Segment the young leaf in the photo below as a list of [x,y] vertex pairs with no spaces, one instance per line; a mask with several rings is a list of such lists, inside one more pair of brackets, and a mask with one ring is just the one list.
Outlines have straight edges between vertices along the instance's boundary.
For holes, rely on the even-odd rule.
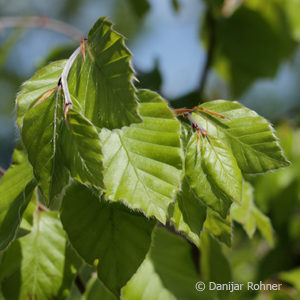
[[173,212],[171,213],[170,220],[174,225],[178,231],[185,233],[195,244],[198,248],[200,245],[200,233],[203,227],[204,222],[206,217],[206,207],[201,202],[195,195],[189,186],[187,182],[186,178],[184,178],[182,184],[181,190],[182,191],[178,192],[176,201],[174,205]]
[[23,87],[20,93],[17,98],[17,124],[21,127],[23,120],[23,118],[29,108],[33,106],[33,104],[41,98],[45,93],[51,89],[56,87],[58,83],[59,78],[61,74],[66,62],[65,60],[60,60],[62,61],[57,61],[46,66],[37,72],[32,78],[25,82]]
[[229,247],[231,247],[232,237],[231,222],[230,215],[229,217],[228,215],[226,219],[221,218],[218,214],[213,211],[209,209],[207,211],[207,216],[204,224],[204,228],[220,242],[224,243],[225,244]]
[[33,178],[32,168],[28,161],[24,152],[20,150],[16,149],[14,153],[12,165],[1,179],[0,184],[0,193],[1,197],[0,206],[0,250],[4,250],[15,237],[21,221],[24,212],[27,206],[30,201],[33,190],[36,185]]
[[34,224],[32,228],[31,233],[15,241],[4,254],[1,264],[1,274],[3,293],[7,299],[38,299],[45,300],[54,298],[61,299],[64,297],[59,293],[65,292],[69,288],[76,273],[75,268],[79,261],[75,259],[68,261],[66,237],[57,213],[53,212],[41,212],[34,214]]
[[100,135],[103,145],[104,169],[104,182],[107,189],[106,197],[113,201],[122,200],[131,207],[141,209],[148,216],[154,216],[163,223],[165,223],[168,206],[172,202],[179,187],[181,174],[182,162],[182,156],[180,140],[180,123],[176,120],[165,101],[155,93],[145,90],[141,90],[138,94],[140,102],[140,113],[143,118],[143,123],[139,124],[134,124],[127,128],[111,132],[107,130],[103,130]]
[[273,230],[272,225],[270,219],[261,212],[258,208],[254,206],[253,209],[252,207],[254,218],[255,216],[256,224],[257,228],[259,229],[261,233],[266,239],[271,247],[274,247],[275,242],[274,239]]
[[62,100],[55,90],[53,93],[41,103],[33,107],[28,111],[23,120],[22,137],[24,144],[28,154],[28,158],[34,169],[34,173],[39,185],[40,189],[48,204],[49,204],[54,197],[59,194],[68,181],[68,173],[64,167],[60,147],[59,135],[63,119]]
[[233,204],[231,208],[231,218],[241,224],[251,239],[255,232],[257,227],[268,242],[272,246],[274,246],[274,241],[273,230],[272,225],[270,219],[266,216],[255,206],[253,196],[254,198],[253,192],[253,188],[249,183],[245,181],[243,185],[243,192],[242,205],[240,206]]
[[258,115],[253,111],[236,102],[219,100],[206,103],[200,106],[226,116],[230,120],[214,117],[200,110],[201,116],[194,114],[193,115],[198,124],[208,131],[209,135],[224,140],[230,148],[237,161],[239,166],[243,173],[250,174],[260,173],[279,168],[289,166],[290,163],[286,160],[273,129],[268,121]]
[[228,213],[232,200],[240,204],[242,185],[242,175],[236,161],[229,148],[221,141],[211,137],[198,140],[196,132],[191,138],[187,147],[186,156],[186,176],[191,187],[198,197],[208,206],[225,217]]
[[79,113],[71,109],[68,113],[67,119],[68,127],[64,126],[62,133],[64,161],[66,165],[69,169],[72,176],[83,183],[89,183],[96,186],[103,187],[103,176],[102,155],[100,139],[97,130],[91,122]]
[[97,127],[101,128],[105,127],[110,129],[123,127],[141,121],[137,112],[137,103],[135,93],[135,89],[132,83],[133,75],[133,71],[130,62],[131,58],[131,54],[124,44],[124,38],[118,33],[112,29],[112,24],[104,18],[100,18],[89,32],[88,39],[86,46],[86,58],[78,56],[70,72],[68,79],[69,88],[74,104],[81,108],[81,112]]
[[64,228],[67,232],[70,240],[73,246],[81,256],[90,264],[99,261],[97,268],[99,278],[114,294],[118,296],[121,288],[130,278],[135,272],[144,259],[149,249],[151,240],[151,234],[155,224],[154,220],[147,219],[140,213],[132,211],[119,202],[117,203],[112,203],[96,195],[87,187],[79,183],[73,183],[67,190],[63,202],[61,217]]
[[242,204],[240,205],[233,204],[231,208],[231,215],[232,219],[243,225],[243,227],[250,238],[252,238],[253,234],[255,233],[256,227],[256,223],[255,218],[252,212],[253,204],[254,206],[253,199],[253,187],[248,182],[244,181],[243,185]]

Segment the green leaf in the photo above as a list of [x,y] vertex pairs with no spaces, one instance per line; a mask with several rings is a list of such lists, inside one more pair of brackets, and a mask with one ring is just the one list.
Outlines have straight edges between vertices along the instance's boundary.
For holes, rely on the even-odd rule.
[[220,242],[224,243],[225,244],[229,247],[231,247],[232,239],[231,220],[229,215],[226,219],[221,218],[218,214],[213,211],[209,209],[207,211],[207,216],[204,224],[204,228],[213,236]]
[[61,60],[50,64],[43,68],[38,71],[32,78],[25,82],[23,87],[20,93],[17,98],[17,124],[21,127],[23,120],[23,118],[29,108],[33,106],[33,104],[47,92],[51,89],[56,87],[58,83],[59,78],[61,74],[66,62],[65,60]]
[[1,179],[0,184],[0,193],[1,197],[0,204],[0,250],[4,250],[15,237],[21,221],[24,212],[30,200],[35,184],[33,177],[32,169],[28,161],[24,152],[16,148],[13,158],[13,163]]
[[[283,60],[293,54],[296,44],[293,40],[286,14],[284,12],[281,5],[278,5],[277,1],[269,0],[263,1],[256,0],[252,1],[247,1],[242,5],[228,18],[220,18],[216,21],[214,37],[217,42],[214,51],[214,66],[222,76],[228,82],[235,97],[241,95],[256,79],[275,76],[278,69]],[[206,24],[205,28],[204,35],[208,35],[209,30],[211,29],[210,24]]]
[[153,241],[150,253],[146,259],[132,278],[122,290],[122,296],[124,300],[138,300],[142,299],[147,300],[158,299],[175,300],[188,299],[186,300],[201,299],[206,300],[215,299],[214,292],[204,291],[199,293],[195,288],[195,284],[201,280],[199,275],[196,270],[196,267],[191,255],[192,251],[191,246],[182,238],[169,232],[162,228],[156,228],[153,234]]
[[261,231],[262,235],[264,236],[271,246],[274,246],[274,241],[273,230],[270,219],[267,217],[255,206],[254,201],[253,188],[250,183],[244,181],[243,188],[243,192],[242,205],[240,206],[233,204],[231,208],[231,218],[241,224],[247,233],[250,238],[252,238],[257,228]]
[[117,203],[112,203],[98,196],[87,187],[79,183],[73,183],[67,190],[64,198],[61,216],[64,228],[67,232],[70,240],[73,246],[82,257],[90,264],[100,261],[97,266],[98,276],[103,283],[117,296],[120,292],[121,287],[126,283],[135,272],[144,259],[150,246],[152,230],[155,224],[154,220],[146,219],[141,213],[132,211],[119,202]]
[[176,192],[179,188],[181,176],[182,160],[182,153],[180,139],[180,124],[168,107],[167,103],[155,93],[145,90],[141,90],[138,94],[140,102],[140,113],[143,118],[143,123],[139,124],[134,124],[127,128],[111,132],[107,130],[102,130],[100,136],[103,145],[104,169],[104,182],[107,189],[106,197],[113,201],[122,200],[132,208],[141,209],[148,216],[154,216],[165,224],[168,207],[175,197]]
[[117,299],[104,285],[97,277],[94,277],[89,280],[86,292],[85,291],[83,300],[94,300],[98,299],[105,300],[117,300]]
[[128,1],[132,7],[134,11],[138,17],[142,17],[149,11],[150,7],[150,5],[147,0],[128,0]]
[[280,279],[293,285],[300,291],[300,268],[295,268],[295,269],[280,273],[279,276]]
[[176,298],[163,284],[160,278],[159,274],[156,273],[152,262],[149,258],[146,258],[136,273],[122,290],[122,299],[127,300],[141,300],[139,299],[148,300],[156,299],[171,300],[176,300]]
[[272,225],[270,219],[261,212],[258,208],[254,206],[252,209],[253,214],[256,221],[256,225],[258,229],[259,229],[261,233],[266,239],[272,248],[273,246],[274,248],[275,240],[274,242],[274,237]]
[[112,29],[112,24],[104,18],[100,18],[89,32],[88,39],[86,46],[86,56],[84,61],[83,56],[78,56],[70,72],[68,79],[69,89],[74,103],[74,107],[82,112],[95,126],[100,128],[105,127],[110,129],[123,127],[140,121],[137,111],[137,103],[135,93],[135,89],[132,83],[133,77],[133,71],[130,62],[131,58],[131,54],[124,44],[124,38]]
[[196,266],[191,254],[192,252],[191,246],[182,238],[171,233],[162,228],[157,228],[154,232],[153,237],[153,241],[150,253],[150,258],[153,264],[155,271],[159,276],[164,286],[178,299],[211,299],[214,293],[206,291],[198,292],[195,288],[195,284],[200,280],[200,276],[197,272]]
[[188,236],[195,244],[198,248],[200,245],[200,233],[203,227],[204,222],[206,217],[206,207],[201,202],[195,195],[189,186],[185,178],[182,183],[181,191],[177,193],[177,198],[172,212],[170,220],[178,231],[182,232]]
[[300,1],[298,0],[283,0],[282,2],[284,3],[286,12],[288,16],[294,39],[298,42],[300,41],[300,24],[299,17],[298,13],[300,9]]
[[[221,246],[214,238],[209,235],[207,231],[203,230],[201,234],[201,270],[206,281],[218,283],[226,283],[232,281],[232,274],[230,265],[225,255],[223,254]],[[223,299],[228,299],[229,291],[218,291],[219,297]]]
[[2,286],[4,296],[8,299],[34,299],[45,300],[53,298],[58,299],[64,299],[66,290],[70,288],[73,279],[76,273],[76,269],[74,269],[74,261],[67,261],[67,242],[65,234],[60,221],[56,212],[39,212],[34,215],[34,223],[31,233],[15,241],[4,254],[1,264]]
[[247,233],[250,238],[252,238],[254,233],[255,233],[256,227],[256,223],[254,215],[252,214],[253,202],[253,187],[248,182],[244,181],[243,185],[243,189],[242,204],[240,205],[233,204],[231,208],[231,215],[232,219],[243,225],[243,227]]
[[33,107],[28,111],[23,120],[22,137],[24,144],[28,154],[28,158],[34,169],[34,173],[39,185],[40,189],[48,204],[52,203],[53,198],[59,194],[68,181],[68,173],[64,167],[60,147],[60,133],[63,120],[62,98],[54,90],[51,95],[39,104]]
[[91,122],[79,113],[71,109],[69,110],[67,119],[68,127],[64,126],[62,137],[63,143],[64,162],[69,169],[72,176],[83,183],[89,183],[96,186],[103,187],[103,176],[102,153],[100,139],[97,130]]
[[208,206],[225,217],[228,213],[232,201],[240,203],[241,198],[242,176],[236,161],[229,148],[220,140],[211,137],[198,139],[197,135],[195,132],[188,143],[186,154],[186,176],[191,187],[198,197]]
[[278,140],[270,123],[255,112],[241,105],[240,103],[221,100],[217,100],[200,105],[205,108],[226,116],[229,120],[212,116],[204,112],[198,112],[202,115],[194,114],[193,115],[198,124],[207,130],[210,136],[223,140],[230,148],[237,161],[239,166],[243,173],[250,174],[254,174],[289,166],[290,164],[285,157],[283,151],[280,146]]

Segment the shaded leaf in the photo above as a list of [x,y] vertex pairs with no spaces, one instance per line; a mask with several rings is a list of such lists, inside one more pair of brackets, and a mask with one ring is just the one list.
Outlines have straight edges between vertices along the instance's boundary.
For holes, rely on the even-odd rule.
[[13,163],[1,179],[0,184],[0,193],[1,197],[0,204],[0,250],[4,250],[15,237],[21,221],[24,212],[30,200],[35,184],[33,177],[32,169],[27,159],[25,154],[22,150],[16,149],[13,158]]
[[279,275],[280,279],[293,285],[300,291],[300,268],[296,268],[285,272],[281,272]]
[[64,228],[67,232],[70,240],[73,246],[81,256],[90,264],[100,261],[97,266],[98,276],[103,283],[117,296],[120,292],[121,287],[126,283],[135,272],[144,259],[150,246],[152,229],[155,224],[154,220],[147,219],[140,213],[132,211],[119,202],[117,203],[111,203],[93,193],[88,187],[79,183],[73,183],[67,190],[64,198],[61,216]]
[[83,300],[94,300],[98,299],[105,300],[117,300],[117,299],[104,285],[97,277],[94,277],[90,279],[88,283],[86,293],[85,291]]
[[200,247],[200,233],[203,227],[204,222],[206,217],[206,208],[204,204],[198,199],[190,188],[185,178],[182,183],[181,191],[177,195],[176,201],[172,212],[170,218],[170,220],[174,225],[177,230],[184,233],[194,242],[196,246]]
[[176,299],[213,299],[214,293],[206,290],[200,293],[195,288],[195,284],[199,281],[200,277],[196,270],[196,267],[191,255],[192,252],[191,247],[184,239],[169,232],[162,228],[157,228],[154,232],[153,237],[153,241],[150,253],[150,257],[155,271],[159,276],[164,287],[165,287],[174,295]]
[[[201,270],[203,273],[204,279],[209,282],[220,283],[220,284],[230,282],[232,281],[232,274],[230,265],[225,255],[223,254],[221,246],[214,238],[209,235],[207,231],[203,230],[201,234]],[[228,299],[229,291],[218,291],[219,297],[222,299]]]
[[33,106],[33,105],[38,99],[42,97],[44,93],[57,86],[58,81],[66,62],[65,60],[61,60],[50,64],[43,68],[38,71],[32,78],[25,82],[23,87],[20,93],[17,98],[17,123],[20,127],[22,124],[23,118],[29,108]]
[[34,223],[31,233],[15,241],[5,253],[0,267],[2,272],[1,273],[3,279],[2,284],[3,293],[7,299],[28,299],[28,298],[45,300],[53,298],[58,299],[65,299],[63,292],[69,288],[76,272],[74,268],[74,261],[67,262],[66,254],[67,248],[67,244],[66,237],[58,217],[58,214],[54,212],[42,212],[34,215]]
[[200,277],[197,273],[195,265],[191,255],[191,247],[184,239],[169,232],[162,228],[156,228],[153,235],[153,241],[150,253],[146,259],[132,278],[122,290],[123,299],[128,300],[138,300],[142,299],[147,300],[155,299],[178,300],[184,299],[188,300],[197,299],[207,300],[214,299],[215,292],[205,291],[199,293],[195,288],[195,284],[200,281]]
[[128,0],[134,11],[138,17],[142,17],[149,11],[150,7],[150,5],[147,0]]
[[68,127],[64,126],[62,137],[63,143],[64,162],[69,169],[72,176],[83,183],[89,183],[96,186],[103,187],[103,174],[102,155],[100,139],[98,135],[97,130],[91,122],[79,113],[71,109],[68,113],[67,119]]
[[193,114],[196,122],[208,131],[209,135],[222,140],[228,145],[237,161],[239,166],[243,173],[250,174],[260,173],[279,168],[289,166],[290,163],[287,161],[272,127],[269,122],[260,116],[255,112],[241,105],[240,103],[220,100],[216,100],[200,105],[205,108],[226,116],[230,120],[214,117],[204,112],[200,112],[201,116]]
[[137,112],[137,103],[135,93],[135,89],[132,83],[133,71],[130,64],[131,54],[124,44],[124,38],[112,29],[112,24],[104,18],[100,18],[89,32],[88,39],[86,46],[86,57],[84,61],[82,56],[78,56],[69,74],[68,81],[70,93],[73,99],[74,107],[89,119],[95,126],[100,128],[105,127],[110,129],[123,127],[132,123],[136,123],[141,121]]
[[140,102],[140,113],[143,118],[143,123],[130,125],[131,127],[111,132],[107,130],[102,130],[100,136],[103,146],[104,168],[104,183],[107,188],[106,197],[113,201],[121,200],[133,208],[142,209],[147,216],[154,216],[159,220],[164,223],[166,219],[167,209],[169,205],[173,200],[176,192],[179,188],[182,164],[182,156],[180,140],[180,123],[176,120],[165,101],[155,93],[145,90],[141,90],[138,94]]
[[211,137],[198,140],[196,132],[191,138],[187,147],[186,156],[186,176],[191,187],[198,197],[208,206],[219,213],[224,217],[227,215],[232,201],[240,203],[241,197],[242,175],[236,161],[229,148],[220,140]]
[[41,191],[46,200],[47,204],[50,204],[53,198],[59,194],[68,181],[68,174],[63,164],[63,161],[60,149],[60,134],[63,120],[62,98],[54,90],[51,95],[39,104],[33,107],[28,111],[23,120],[22,137],[24,144],[28,154],[28,158],[34,169],[34,173]]
[[207,216],[204,224],[204,228],[220,242],[224,243],[225,244],[229,247],[231,247],[232,237],[231,222],[230,215],[229,217],[228,215],[226,219],[221,218],[218,214],[213,211],[209,209],[207,211]]
[[[216,23],[215,30],[215,40],[217,41],[214,59],[214,66],[229,84],[234,96],[239,96],[257,79],[265,77],[274,77],[281,62],[292,54],[295,48],[296,44],[293,40],[286,15],[279,4],[272,0],[267,0],[263,2],[256,0],[246,2],[242,5],[228,18],[219,18]],[[209,29],[207,24],[206,31]]]
[[253,234],[255,233],[256,227],[256,223],[255,218],[252,212],[252,209],[254,205],[253,200],[253,189],[251,185],[247,182],[243,182],[243,194],[241,207],[240,205],[233,204],[231,208],[231,215],[232,219],[242,224],[249,237],[252,238]]

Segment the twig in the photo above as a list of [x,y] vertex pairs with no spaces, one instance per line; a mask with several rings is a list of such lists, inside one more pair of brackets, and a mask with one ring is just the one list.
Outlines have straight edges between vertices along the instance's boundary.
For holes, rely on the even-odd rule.
[[83,280],[79,274],[77,274],[75,278],[75,283],[81,294],[84,294],[86,290],[86,288],[85,284]]
[[2,175],[4,175],[6,171],[2,168],[0,166],[0,175],[4,176]]
[[0,30],[7,28],[25,27],[28,28],[40,27],[57,32],[69,37],[75,41],[80,42],[82,38],[82,34],[79,30],[68,24],[64,22],[46,17],[42,16],[34,16],[24,17],[15,16],[11,17],[0,17]]
[[67,80],[69,72],[77,57],[81,52],[81,46],[79,46],[73,53],[68,60],[63,70],[58,84],[60,86],[61,84],[65,99],[65,115],[66,117],[67,109],[70,107],[72,107],[72,102],[68,86],[68,84]]
[[48,212],[49,210],[49,209],[39,202],[38,202],[37,206],[38,204],[38,211],[43,212]]
[[[208,8],[206,14],[206,20],[208,31],[208,46],[206,59],[203,70],[201,76],[199,86],[199,91],[200,97],[202,97],[206,83],[210,68],[212,66],[215,49],[216,43],[216,23],[212,12],[210,8]],[[199,103],[195,103],[196,106]]]

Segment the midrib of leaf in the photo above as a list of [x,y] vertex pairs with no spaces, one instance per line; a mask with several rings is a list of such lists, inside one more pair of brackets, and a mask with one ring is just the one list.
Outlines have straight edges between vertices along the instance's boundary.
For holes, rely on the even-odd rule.
[[[112,88],[109,82],[109,79],[101,69],[100,65],[99,67],[96,61],[88,47],[88,44],[87,47],[88,51],[87,52],[98,71],[100,72],[102,76],[105,81],[105,83],[111,90],[113,94],[118,95],[120,96],[120,92],[114,88]],[[103,49],[101,53],[102,53],[106,50],[112,47],[115,43],[119,41],[119,39],[115,41],[113,41],[115,42],[107,47],[108,48]],[[119,101],[119,104],[126,110],[128,109],[123,101]],[[88,74],[88,78],[90,77],[90,73],[92,66],[91,64],[91,66]],[[133,113],[130,110],[129,113],[134,117],[135,117]],[[98,81],[96,81],[96,91],[97,89]],[[134,89],[134,86],[131,84],[132,89]],[[86,92],[85,94],[85,101],[86,99]],[[117,61],[116,59],[113,61]],[[106,65],[108,64],[104,64],[104,66]],[[122,97],[123,96],[119,97],[122,98]],[[122,58],[124,57],[123,55]],[[116,74],[119,75],[121,74]],[[129,76],[129,73],[128,74]]]
[[[222,169],[222,174],[226,173],[226,176],[228,176],[234,181],[236,181],[236,177],[232,176],[229,171],[228,173],[227,170],[226,166],[227,166],[229,165],[224,162],[225,163],[223,163],[219,156],[219,155],[216,150],[214,145],[213,144],[209,142],[210,146],[211,146],[213,151],[214,151],[215,155],[217,158],[217,159],[222,167],[223,171]],[[236,202],[237,202],[236,199],[231,199],[234,200]],[[210,179],[210,176],[206,174]],[[232,198],[229,194],[228,196],[231,198]],[[222,148],[221,150],[223,150]],[[234,157],[233,158],[234,160]],[[223,176],[224,178],[224,175]]]
[[[143,182],[140,178],[136,169],[139,169],[135,167],[134,164],[132,164],[129,152],[125,146],[122,140],[122,138],[119,132],[118,133],[118,134],[121,145],[124,149],[126,153],[128,160],[127,167],[126,165],[125,171],[128,168],[129,163],[129,161],[132,166],[134,170],[136,176],[139,182],[141,182],[144,189],[147,195],[147,198],[150,199],[152,198],[149,196],[147,187],[145,186]],[[121,177],[120,181],[120,183],[122,179],[125,173],[126,172],[124,171]],[[116,191],[116,195],[120,185],[119,183],[119,185],[117,190]],[[137,182],[135,188],[134,192],[136,190],[137,184]]]
[[[221,131],[226,137],[226,135],[233,139],[239,144],[241,144],[246,147],[252,151],[254,151],[260,155],[258,156],[263,156],[267,158],[265,159],[271,160],[276,162],[279,161],[269,156],[263,152],[258,150],[252,146],[257,144],[248,144],[239,139],[242,136],[237,137],[233,135],[227,130],[218,125],[219,124],[215,121],[215,117],[209,115],[209,120],[207,117],[207,113],[205,112],[201,112],[201,114],[205,119],[207,123],[213,123],[217,131]],[[278,144],[276,136],[274,136],[273,129],[272,129],[269,124],[268,127],[273,136],[275,140],[274,142]],[[247,161],[246,157],[244,155],[244,151],[242,151],[244,159]],[[270,142],[263,142],[261,143],[257,143],[259,144],[263,144],[268,143]],[[260,160],[259,160],[256,158],[260,165],[262,167]],[[267,132],[269,131],[265,130],[261,132]],[[252,134],[248,134],[246,135],[250,135]]]

